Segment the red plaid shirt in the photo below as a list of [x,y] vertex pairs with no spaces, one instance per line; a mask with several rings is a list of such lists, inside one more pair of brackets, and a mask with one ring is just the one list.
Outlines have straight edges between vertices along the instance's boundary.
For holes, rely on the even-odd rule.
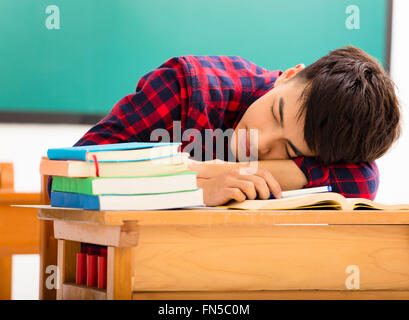
[[[143,76],[138,83],[135,93],[127,95],[116,104],[108,115],[88,131],[75,145],[82,145],[116,143],[136,141],[150,141],[150,134],[155,129],[163,128],[168,131],[171,141],[175,139],[173,132],[174,121],[180,121],[182,135],[187,129],[197,129],[204,135],[204,129],[234,129],[249,106],[272,88],[281,71],[269,71],[243,58],[232,56],[184,56],[170,59],[156,69]],[[305,187],[328,185],[332,186],[333,190],[347,197],[360,197],[374,199],[378,188],[378,171],[375,163],[323,166],[317,159],[309,157],[301,157],[292,159],[304,173],[308,182]],[[209,154],[216,158],[215,150],[206,150],[206,144],[202,141],[203,155]],[[182,148],[191,142],[182,139]]]

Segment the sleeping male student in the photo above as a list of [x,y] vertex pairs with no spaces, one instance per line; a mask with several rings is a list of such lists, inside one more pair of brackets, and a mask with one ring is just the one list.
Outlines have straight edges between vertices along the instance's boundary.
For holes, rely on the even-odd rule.
[[[89,130],[75,145],[105,144],[138,141],[151,141],[151,133],[156,129],[166,129],[172,142],[174,125],[179,125],[182,133],[194,129],[202,133],[207,129],[234,130],[233,137],[240,129],[245,131],[244,139],[233,139],[223,160],[227,160],[227,154],[232,151],[239,160],[241,154],[249,155],[250,149],[254,151],[254,146],[249,145],[249,130],[258,132],[257,157],[257,171],[250,174],[242,174],[238,168],[245,166],[244,162],[220,161],[192,162],[191,167],[198,172],[197,183],[203,190],[205,204],[209,206],[220,205],[232,199],[240,201],[257,198],[266,199],[272,193],[279,198],[282,190],[330,185],[334,192],[338,192],[347,197],[375,198],[379,182],[378,170],[374,161],[385,153],[400,135],[400,110],[392,81],[375,59],[356,47],[349,46],[335,50],[307,67],[298,65],[285,71],[269,71],[244,58],[233,56],[186,56],[171,58],[156,69],[149,72],[139,80],[135,93],[127,95],[116,104],[108,115]],[[208,144],[203,140],[202,159],[190,155],[197,160],[216,159],[215,146],[208,150]],[[182,139],[182,149],[192,141]]]

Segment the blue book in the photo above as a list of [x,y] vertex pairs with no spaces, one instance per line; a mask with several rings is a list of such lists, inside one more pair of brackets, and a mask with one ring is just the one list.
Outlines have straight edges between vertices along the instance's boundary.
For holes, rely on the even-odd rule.
[[111,162],[134,161],[140,161],[156,159],[173,156],[179,152],[178,150],[181,143],[177,142],[162,143],[158,142],[125,142],[127,143],[95,145],[61,148],[52,148],[47,150],[47,155],[50,160],[76,160],[93,162],[96,160],[99,162]]
[[98,196],[74,193],[62,192],[53,191],[51,194],[51,199],[50,203],[52,207],[60,207],[75,208],[79,208],[91,210],[100,210],[100,205]]
[[54,207],[77,208],[88,210],[152,210],[171,209],[198,206],[203,206],[203,198],[202,189],[194,189],[192,190],[188,190],[176,192],[150,194],[110,195],[91,195],[75,193],[55,191],[51,192],[51,206]]

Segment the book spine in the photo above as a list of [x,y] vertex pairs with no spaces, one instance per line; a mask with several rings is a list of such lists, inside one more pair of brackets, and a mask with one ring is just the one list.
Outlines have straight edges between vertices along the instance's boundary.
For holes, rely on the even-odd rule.
[[43,159],[40,164],[40,174],[45,175],[47,175],[68,176],[69,172],[69,163],[65,161],[59,161],[58,166],[52,161],[47,159]]
[[52,191],[68,192],[84,194],[93,195],[92,186],[92,180],[96,178],[76,178],[72,177],[54,176],[52,186]]
[[100,254],[98,257],[98,289],[106,289],[107,269],[107,248],[102,246]]
[[83,285],[85,285],[87,281],[87,254],[85,253],[77,253],[76,266],[76,284]]
[[50,202],[52,207],[80,208],[90,210],[100,210],[100,198],[97,196],[74,193],[54,191],[51,194],[51,200]]
[[88,245],[85,243],[80,243],[80,251],[81,252],[77,253],[76,260],[76,284],[81,284],[86,285],[87,275],[87,255]]
[[[87,161],[87,156],[88,152],[116,151],[130,150],[137,149],[152,148],[169,145],[181,145],[181,143],[177,142],[162,143],[154,142],[149,142],[145,143],[139,142],[132,143],[120,143],[116,144],[94,145],[89,146],[86,148],[78,148],[74,147],[66,148],[52,148],[47,150],[47,155],[50,160],[76,160]],[[88,160],[92,160],[91,158]]]
[[98,255],[97,250],[99,249],[92,245],[89,245],[88,251],[87,262],[87,280],[86,285],[90,287],[95,287],[97,286],[98,278],[98,265],[97,263],[98,259]]
[[65,149],[61,149],[55,148],[57,149],[48,149],[47,153],[47,157],[51,160],[75,160],[86,161],[86,158],[87,150],[81,149],[69,148]]

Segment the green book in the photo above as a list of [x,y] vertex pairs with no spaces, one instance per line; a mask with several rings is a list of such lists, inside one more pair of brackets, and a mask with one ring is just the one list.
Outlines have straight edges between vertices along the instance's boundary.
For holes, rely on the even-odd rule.
[[175,192],[197,189],[196,176],[196,172],[187,171],[183,172],[171,174],[132,177],[99,177],[77,178],[58,176],[53,176],[52,191],[76,193],[92,195],[113,194],[153,194]]

